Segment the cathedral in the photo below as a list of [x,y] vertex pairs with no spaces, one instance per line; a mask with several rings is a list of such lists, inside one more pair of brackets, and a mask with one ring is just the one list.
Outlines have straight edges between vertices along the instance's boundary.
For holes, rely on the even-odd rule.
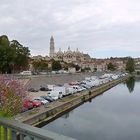
[[54,59],[55,60],[63,61],[69,63],[76,63],[88,61],[90,60],[90,56],[88,54],[84,54],[78,50],[78,49],[77,47],[76,51],[72,51],[69,46],[67,50],[67,51],[62,52],[60,47],[58,52],[55,51],[55,44],[53,36],[52,36],[50,40],[50,50],[49,54],[50,58]]

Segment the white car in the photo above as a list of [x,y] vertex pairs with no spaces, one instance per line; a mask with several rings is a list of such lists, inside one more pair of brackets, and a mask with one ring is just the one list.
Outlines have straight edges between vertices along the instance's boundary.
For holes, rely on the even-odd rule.
[[32,75],[32,72],[30,71],[23,71],[19,73],[22,75]]
[[33,100],[38,101],[42,103],[44,105],[50,102],[48,102],[48,101],[41,97],[37,97],[33,98]]

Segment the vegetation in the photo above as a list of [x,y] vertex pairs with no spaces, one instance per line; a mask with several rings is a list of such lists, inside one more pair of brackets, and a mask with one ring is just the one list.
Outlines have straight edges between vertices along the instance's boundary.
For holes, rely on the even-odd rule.
[[90,67],[86,67],[82,69],[81,68],[81,72],[87,72],[91,71]]
[[94,68],[94,72],[98,71],[97,70],[97,68]]
[[61,70],[62,66],[61,68],[61,64],[60,61],[58,61],[52,60],[52,70],[55,71]]
[[140,71],[137,71],[137,75],[140,75]]
[[22,100],[26,95],[26,94],[25,90],[23,86],[20,82],[20,81],[12,77],[6,76],[0,76],[0,104],[1,102],[0,107],[0,115],[6,117],[13,117],[11,116],[15,115],[21,111],[23,103],[22,104]]
[[19,71],[25,69],[29,68],[28,67],[28,63],[30,52],[28,48],[29,47],[25,47],[18,42],[19,41],[14,40],[10,42],[7,36],[3,35],[4,36],[0,36],[0,57],[1,55],[0,60],[0,73],[11,73],[15,71]]
[[78,71],[82,68],[77,64],[71,63],[68,63],[68,67],[74,67],[76,71]]
[[135,71],[135,64],[133,58],[129,57],[127,60],[126,67],[126,72],[127,70],[130,74],[131,73]]
[[114,65],[110,62],[107,66],[107,69],[111,71],[112,71],[116,70],[116,66]]
[[35,61],[32,63],[34,68],[34,71],[47,71],[48,69],[48,63],[46,61],[42,60],[40,61]]

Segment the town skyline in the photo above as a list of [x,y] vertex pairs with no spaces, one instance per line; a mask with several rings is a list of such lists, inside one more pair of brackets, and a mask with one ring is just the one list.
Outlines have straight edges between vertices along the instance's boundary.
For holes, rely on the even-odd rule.
[[139,9],[140,2],[136,1],[126,0],[101,0],[97,1],[89,0],[88,2],[85,0],[70,0],[64,1],[46,0],[36,1],[30,0],[27,5],[25,0],[16,0],[11,3],[9,0],[2,0],[0,3],[0,17],[1,19],[0,24],[1,28],[0,35],[4,34],[8,36],[10,41],[14,39],[18,41],[25,46],[29,47],[32,55],[38,55],[49,56],[49,40],[52,34],[55,39],[55,46],[58,52],[59,48],[66,51],[69,45],[72,50],[76,50],[77,47],[81,52],[88,53],[91,57],[96,58],[123,57],[130,56],[136,58],[140,56],[140,43],[139,39],[140,33],[140,7]]

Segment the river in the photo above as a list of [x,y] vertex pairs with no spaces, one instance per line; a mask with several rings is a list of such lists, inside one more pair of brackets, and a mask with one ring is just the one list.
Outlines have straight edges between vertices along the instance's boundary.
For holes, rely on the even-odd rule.
[[105,92],[102,95],[98,96],[90,101],[85,103],[73,110],[43,127],[41,128],[49,130],[68,136],[75,138],[79,140],[139,140],[140,138],[140,81],[136,81],[132,78],[125,83],[122,83]]

